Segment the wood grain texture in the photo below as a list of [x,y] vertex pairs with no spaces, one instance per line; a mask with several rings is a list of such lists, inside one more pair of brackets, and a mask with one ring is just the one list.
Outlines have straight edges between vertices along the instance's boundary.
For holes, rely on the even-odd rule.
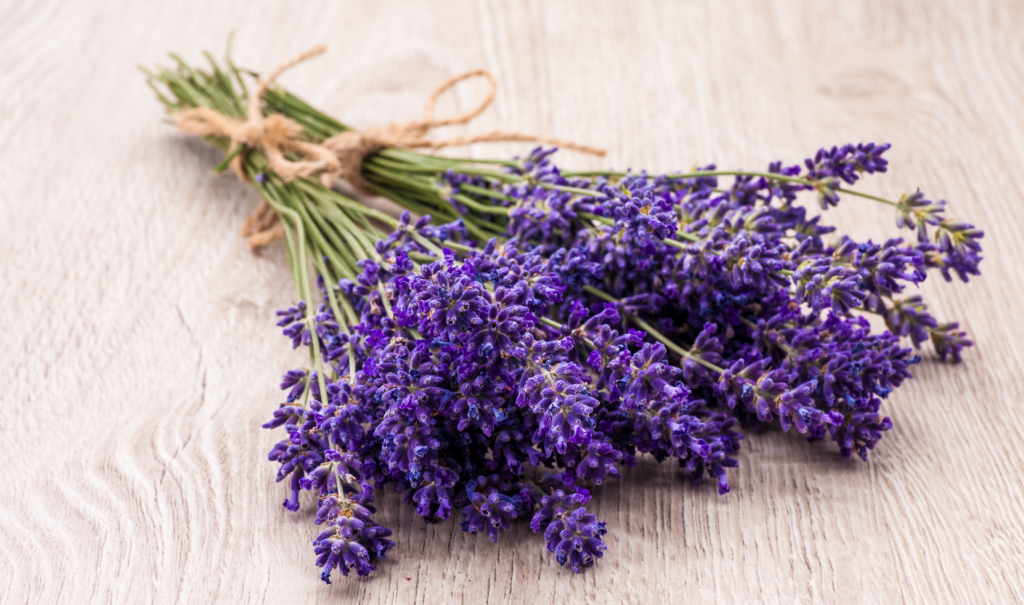
[[[388,603],[1022,602],[1024,555],[1024,398],[1021,306],[1024,247],[1024,4],[1009,1],[953,0],[638,2],[501,1],[272,3],[3,0],[0,4],[0,357],[5,462],[0,469],[0,602],[11,603],[345,602]],[[428,527],[389,492],[381,509],[400,546],[372,577],[321,584],[312,563],[312,512],[288,514],[265,453],[276,436],[259,428],[277,404],[276,377],[300,361],[273,326],[272,311],[289,303],[292,289],[280,245],[253,256],[236,230],[258,197],[231,177],[210,174],[218,153],[173,132],[134,65],[164,62],[170,49],[195,62],[204,48],[218,52],[232,29],[239,64],[264,69],[314,43],[328,42],[329,54],[285,75],[282,83],[329,112],[359,126],[417,116],[426,94],[445,76],[478,66],[492,69],[502,82],[496,103],[472,128],[541,131],[610,148],[605,161],[567,154],[568,165],[675,169],[713,161],[724,167],[761,167],[772,159],[799,160],[823,145],[865,140],[893,142],[891,173],[865,182],[866,189],[893,197],[920,185],[986,231],[984,276],[967,286],[930,281],[924,289],[940,316],[960,319],[978,343],[961,366],[940,364],[930,352],[912,380],[884,405],[895,424],[868,464],[840,458],[832,447],[781,434],[753,435],[745,442],[728,496],[688,484],[673,467],[644,460],[621,481],[595,490],[595,511],[610,527],[608,554],[596,569],[576,577],[559,566],[524,524],[516,527],[498,548],[452,523]],[[886,209],[849,199],[833,218],[857,234],[893,234],[893,216]],[[466,108],[480,91],[467,84],[439,110]],[[472,153],[512,154],[525,146],[493,145]]]

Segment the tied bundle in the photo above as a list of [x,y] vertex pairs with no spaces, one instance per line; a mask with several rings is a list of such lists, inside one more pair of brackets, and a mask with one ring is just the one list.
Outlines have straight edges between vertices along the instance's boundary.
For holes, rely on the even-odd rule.
[[[285,62],[260,79],[246,101],[245,121],[235,119],[230,108],[223,114],[220,108],[202,105],[173,110],[176,125],[184,132],[205,137],[221,137],[229,139],[228,155],[216,169],[218,173],[229,165],[241,181],[248,181],[242,164],[241,153],[248,148],[258,149],[265,156],[268,169],[284,182],[317,176],[326,188],[342,177],[358,192],[368,193],[368,186],[361,174],[362,162],[368,156],[389,147],[413,149],[420,148],[436,149],[482,142],[528,141],[545,143],[601,156],[605,150],[555,138],[510,131],[500,131],[435,140],[427,136],[432,128],[466,124],[482,113],[494,99],[498,83],[487,70],[473,70],[448,79],[435,89],[428,99],[422,119],[368,128],[361,132],[346,130],[317,142],[302,139],[303,126],[279,112],[263,116],[261,101],[268,89],[285,70],[326,51],[326,46],[320,45]],[[455,117],[439,119],[433,115],[437,99],[458,83],[474,77],[484,77],[491,83],[488,93],[477,107]],[[283,229],[273,227],[275,215],[265,202],[244,224],[242,231],[253,248],[261,247],[283,235]]]
[[[286,432],[268,456],[280,465],[276,479],[289,485],[285,508],[298,511],[303,491],[316,511],[313,550],[324,582],[336,571],[367,575],[395,545],[373,504],[376,491],[394,488],[429,523],[460,517],[463,530],[497,540],[516,520],[527,520],[559,562],[578,572],[604,555],[606,527],[588,508],[591,487],[619,477],[643,454],[676,462],[696,482],[708,476],[725,495],[744,429],[795,431],[811,442],[833,442],[843,456],[866,457],[893,424],[880,408],[921,359],[914,350],[929,341],[940,359],[958,361],[971,342],[956,323],[939,322],[912,290],[935,271],[948,280],[979,275],[982,230],[946,216],[946,205],[915,190],[892,201],[852,189],[862,176],[886,172],[888,146],[868,143],[822,149],[798,165],[772,161],[764,171],[726,171],[709,165],[678,173],[562,171],[552,160],[553,149],[538,148],[522,159],[456,160],[412,150],[487,140],[524,140],[528,135],[501,133],[428,143],[433,109],[414,129],[407,124],[357,133],[272,83],[277,69],[248,94],[242,71],[212,61],[208,73],[178,61],[177,68],[149,75],[158,95],[182,129],[199,134],[227,152],[225,164],[259,191],[267,205],[247,223],[248,233],[283,233],[298,302],[277,315],[291,346],[307,348],[310,366],[288,371],[280,384],[285,398],[265,427]],[[825,212],[845,199],[888,207],[911,237],[861,241],[839,233],[801,203],[810,195]],[[364,205],[329,187],[338,176],[404,207],[398,219]],[[868,316],[880,317],[887,329],[873,329]]]

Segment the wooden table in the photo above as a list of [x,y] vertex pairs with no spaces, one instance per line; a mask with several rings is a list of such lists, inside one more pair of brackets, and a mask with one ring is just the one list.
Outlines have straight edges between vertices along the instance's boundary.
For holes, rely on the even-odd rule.
[[[1024,5],[1008,1],[776,2],[325,2],[259,7],[250,2],[7,2],[0,5],[0,317],[4,460],[0,475],[0,599],[5,603],[289,602],[370,603],[1021,602],[1024,598],[1023,322],[1022,318],[1024,229],[1021,175],[1024,146]],[[924,291],[941,317],[959,319],[977,342],[960,366],[940,363],[929,349],[913,380],[884,404],[895,425],[868,463],[840,458],[834,447],[783,434],[749,435],[726,497],[683,480],[675,468],[645,459],[621,481],[595,490],[594,509],[609,526],[607,557],[579,577],[560,567],[523,523],[497,546],[450,523],[428,527],[390,492],[382,498],[382,513],[400,545],[372,577],[321,584],[313,564],[311,512],[288,513],[266,454],[276,435],[260,428],[278,402],[277,378],[302,361],[273,326],[273,311],[290,303],[290,281],[280,244],[254,256],[236,232],[259,198],[231,176],[211,174],[220,153],[174,132],[135,65],[168,63],[167,50],[198,62],[202,48],[219,54],[233,29],[238,63],[263,70],[313,43],[329,42],[329,53],[283,76],[283,84],[357,127],[419,116],[425,95],[446,76],[482,65],[502,81],[496,104],[467,131],[506,128],[542,132],[609,147],[604,161],[567,153],[561,162],[574,167],[642,167],[662,171],[715,161],[721,167],[761,168],[775,158],[798,162],[821,146],[870,140],[892,142],[890,174],[866,180],[865,190],[893,197],[919,186],[986,231],[984,276],[966,285],[930,280]],[[849,199],[831,218],[859,236],[896,234],[889,209]],[[456,111],[474,104],[483,88],[466,84],[441,104],[440,111]],[[526,145],[480,145],[462,153],[502,155],[524,152]]]

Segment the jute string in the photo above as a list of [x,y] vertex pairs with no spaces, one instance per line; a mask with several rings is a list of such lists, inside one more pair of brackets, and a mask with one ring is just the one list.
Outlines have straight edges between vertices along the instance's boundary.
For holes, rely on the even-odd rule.
[[[241,180],[247,181],[238,147],[259,150],[266,154],[269,169],[284,181],[317,177],[328,188],[337,178],[343,178],[358,192],[369,193],[369,186],[362,176],[362,164],[366,157],[388,147],[437,149],[481,142],[500,142],[523,141],[543,143],[600,156],[605,155],[605,150],[557,138],[514,131],[499,130],[438,140],[429,138],[430,131],[437,127],[467,124],[482,113],[494,100],[498,83],[493,74],[483,69],[473,70],[447,79],[432,92],[427,101],[422,119],[369,127],[362,131],[347,130],[318,144],[300,139],[304,127],[284,115],[273,113],[264,117],[261,104],[263,94],[284,71],[308,59],[324,53],[327,47],[321,45],[304,52],[285,62],[260,79],[248,97],[245,121],[240,121],[203,105],[174,113],[178,128],[184,132],[200,136],[219,136],[231,139],[228,154],[235,154],[228,165]],[[474,77],[484,77],[490,82],[489,90],[479,105],[459,115],[447,118],[436,118],[434,114],[438,98],[458,83]],[[242,234],[253,248],[261,247],[284,235],[284,229],[266,201],[242,225]],[[297,160],[286,157],[290,152]]]

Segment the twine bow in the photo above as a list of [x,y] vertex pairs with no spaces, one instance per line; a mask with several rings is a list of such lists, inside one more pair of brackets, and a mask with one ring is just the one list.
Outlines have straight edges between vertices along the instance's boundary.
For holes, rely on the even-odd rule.
[[[259,149],[266,155],[269,169],[284,181],[316,177],[327,187],[342,176],[357,191],[368,194],[369,188],[361,173],[364,158],[388,147],[437,149],[481,142],[529,141],[549,144],[603,157],[606,150],[557,138],[512,131],[499,130],[438,140],[429,139],[429,132],[436,127],[467,124],[482,113],[494,101],[498,81],[489,71],[481,69],[469,71],[446,80],[433,91],[427,101],[422,119],[369,127],[362,131],[347,130],[318,144],[302,140],[303,127],[286,116],[274,113],[264,117],[261,104],[263,94],[283,72],[299,63],[325,52],[327,47],[320,45],[284,62],[260,80],[249,96],[245,121],[240,121],[209,107],[201,106],[175,112],[177,127],[184,132],[201,136],[218,136],[230,138],[229,166],[242,181],[248,180],[243,170],[241,151],[245,149]],[[473,109],[449,118],[436,118],[434,114],[437,98],[458,83],[474,77],[485,77],[491,85],[484,99]],[[284,230],[266,201],[244,223],[241,230],[252,248],[263,247],[284,234]],[[299,159],[289,159],[288,152]]]

